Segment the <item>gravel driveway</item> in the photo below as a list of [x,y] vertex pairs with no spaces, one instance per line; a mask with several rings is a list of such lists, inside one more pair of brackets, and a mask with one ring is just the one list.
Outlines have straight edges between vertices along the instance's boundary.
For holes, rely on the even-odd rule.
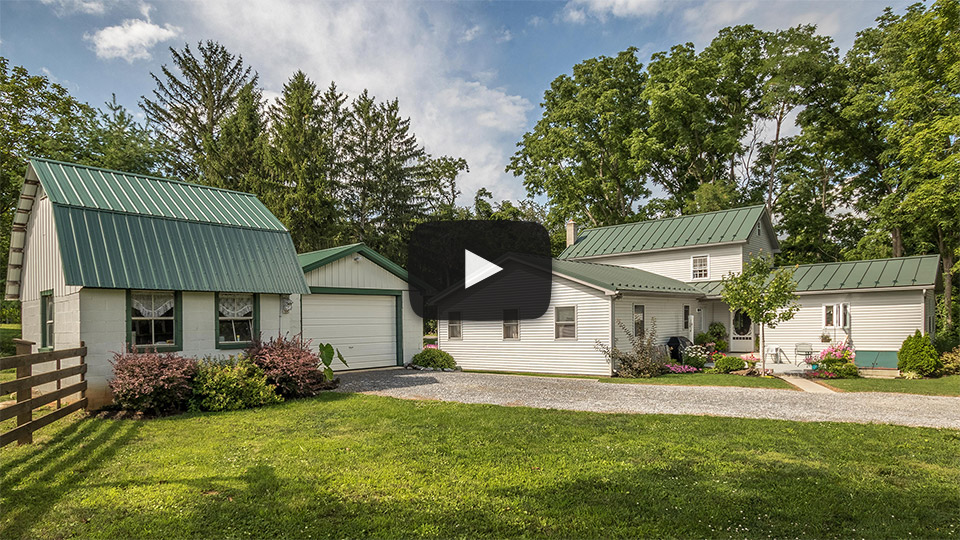
[[423,372],[398,369],[340,373],[342,392],[359,392],[408,399],[421,399],[599,412],[683,414],[810,421],[829,421],[863,423],[879,423],[960,429],[960,398],[886,393],[850,393],[814,394],[790,390],[726,387],[611,384],[589,379],[581,379],[471,373]]

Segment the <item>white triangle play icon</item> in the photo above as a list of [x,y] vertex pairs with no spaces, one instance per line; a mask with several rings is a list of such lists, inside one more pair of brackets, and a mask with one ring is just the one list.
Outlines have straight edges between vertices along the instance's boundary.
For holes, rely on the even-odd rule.
[[465,263],[465,281],[464,288],[468,288],[499,272],[503,269],[499,266],[465,249],[464,251]]

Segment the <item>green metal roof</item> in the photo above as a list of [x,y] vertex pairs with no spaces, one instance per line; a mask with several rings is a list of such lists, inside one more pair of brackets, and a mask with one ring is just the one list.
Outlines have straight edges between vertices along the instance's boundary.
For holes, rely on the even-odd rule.
[[133,174],[31,157],[30,163],[52,203],[99,210],[241,227],[285,231],[285,227],[254,195],[167,179]]
[[[939,255],[918,256],[884,259],[798,265],[794,273],[794,280],[798,283],[797,292],[835,291],[856,290],[860,291],[885,288],[926,286],[935,287],[937,283],[939,260]],[[688,283],[709,296],[719,296],[722,289],[722,281],[701,281]]]
[[554,259],[552,266],[555,273],[588,283],[609,291],[667,292],[684,294],[703,295],[701,291],[689,285],[677,280],[642,270],[619,266],[586,262]]
[[624,253],[721,243],[744,242],[766,211],[763,205],[728,210],[610,226],[584,230],[575,244],[566,248],[560,255],[560,259],[567,259]]
[[362,243],[355,243],[301,254],[297,256],[304,274],[337,260],[356,253],[366,256],[371,261],[404,280],[408,280],[407,271],[389,259]]
[[52,205],[66,284],[102,288],[128,288],[169,290],[271,293],[304,293],[308,291],[289,233],[255,196],[244,193],[34,158],[29,161]]

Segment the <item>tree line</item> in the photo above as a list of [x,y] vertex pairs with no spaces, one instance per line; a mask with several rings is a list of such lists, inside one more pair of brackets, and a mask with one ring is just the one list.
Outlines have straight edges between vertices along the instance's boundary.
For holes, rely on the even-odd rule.
[[929,6],[915,4],[899,15],[887,8],[872,27],[859,31],[852,47],[842,56],[832,40],[808,25],[768,32],[748,25],[725,28],[700,52],[689,42],[652,55],[646,67],[639,62],[635,48],[581,62],[552,82],[541,103],[542,117],[522,139],[506,170],[521,178],[529,195],[547,197],[547,221],[555,231],[570,217],[593,227],[764,203],[771,211],[781,243],[780,264],[823,262],[939,253],[943,261],[944,292],[939,305],[941,328],[951,328],[958,313],[952,299],[960,247],[960,2],[939,0]]

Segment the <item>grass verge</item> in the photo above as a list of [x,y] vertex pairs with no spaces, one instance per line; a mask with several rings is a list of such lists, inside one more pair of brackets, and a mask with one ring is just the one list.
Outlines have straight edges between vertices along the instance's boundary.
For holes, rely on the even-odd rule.
[[760,388],[769,388],[797,390],[794,386],[778,378],[747,377],[736,375],[713,373],[701,373],[675,374],[671,373],[648,379],[614,378],[603,378],[599,381],[606,383],[629,384],[651,384],[697,386],[726,386]]
[[819,380],[823,384],[844,392],[885,392],[949,396],[960,396],[960,374],[938,378],[909,380],[905,379],[884,379],[866,378]]
[[347,394],[330,394],[255,410],[187,415],[152,421],[81,419],[60,422],[39,432],[36,445],[0,449],[1,504],[0,538],[230,537],[514,537],[518,536],[607,537],[942,537],[960,534],[955,510],[960,504],[960,431],[888,426],[681,416],[605,414],[406,400]]

